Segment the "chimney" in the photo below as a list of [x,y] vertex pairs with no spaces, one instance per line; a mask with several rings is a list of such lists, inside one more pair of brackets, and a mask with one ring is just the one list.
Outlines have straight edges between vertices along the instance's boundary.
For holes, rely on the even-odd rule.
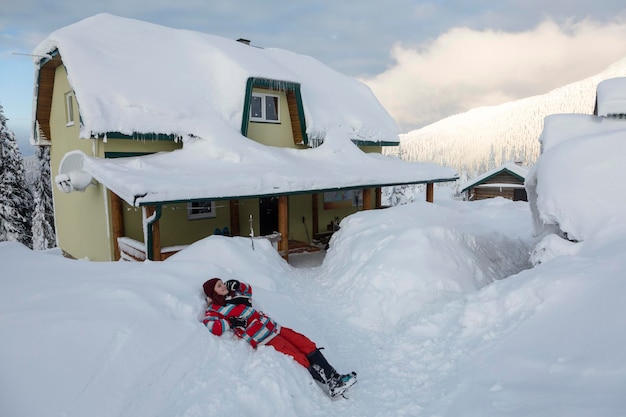
[[246,45],[250,45],[250,43],[251,41],[247,39],[243,38],[239,38],[238,40],[237,38],[237,42],[238,42],[242,43]]

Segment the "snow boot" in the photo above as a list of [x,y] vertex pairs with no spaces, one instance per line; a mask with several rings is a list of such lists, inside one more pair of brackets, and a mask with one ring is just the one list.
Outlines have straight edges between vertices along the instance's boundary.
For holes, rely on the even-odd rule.
[[348,374],[342,375],[337,372],[328,362],[319,349],[317,349],[306,356],[311,364],[308,369],[314,379],[321,384],[326,386],[328,395],[332,398],[342,395],[348,388],[356,383],[356,373],[353,372]]
[[330,397],[334,398],[340,395],[343,396],[344,392],[353,385],[357,382],[356,373],[352,371],[351,373],[342,375],[338,374],[332,377],[328,384],[328,388]]

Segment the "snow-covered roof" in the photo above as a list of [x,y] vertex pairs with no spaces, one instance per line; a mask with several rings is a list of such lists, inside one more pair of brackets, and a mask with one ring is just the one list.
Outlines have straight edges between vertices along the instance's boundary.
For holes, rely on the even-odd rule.
[[[374,142],[397,140],[397,126],[368,88],[357,80],[338,73],[313,58],[278,49],[253,47],[236,41],[195,32],[174,29],[106,14],[100,14],[54,32],[33,51],[36,56],[59,50],[80,109],[82,137],[117,132],[125,134],[144,133],[172,134],[183,138],[183,149],[154,155],[109,160],[81,154],[81,166],[75,168],[92,176],[130,204],[139,205],[157,202],[269,195],[452,180],[458,175],[453,169],[432,164],[404,162],[397,158],[361,152],[351,140]],[[250,76],[300,84],[307,133],[310,138],[323,139],[323,144],[313,149],[294,149],[265,146],[247,138],[241,134],[246,84]]]
[[619,77],[617,78],[608,79],[599,83],[597,87],[597,115],[601,116],[622,115],[626,114],[626,77]]
[[326,144],[314,149],[300,150],[284,148],[268,147],[258,144],[233,152],[219,148],[215,153],[202,139],[179,150],[140,157],[106,159],[84,156],[83,169],[130,204],[138,206],[150,203],[199,199],[221,199],[307,192],[333,191],[342,188],[357,188],[436,181],[443,179],[453,180],[456,174],[452,169],[425,163],[412,163],[375,153],[364,153],[355,146],[334,148]]
[[108,14],[98,14],[53,32],[32,53],[40,56],[59,50],[79,106],[82,124],[81,136],[85,138],[110,132],[118,132],[130,135],[134,133],[159,133],[186,136],[190,134],[204,138],[214,137],[216,123],[227,128],[216,132],[221,136],[240,134],[244,106],[246,81],[251,77],[300,83],[308,136],[312,138],[324,138],[327,131],[334,126],[344,126],[352,139],[379,141],[398,141],[397,126],[367,86],[355,79],[341,74],[311,57],[279,49],[254,47],[234,40],[192,31],[175,29]]
[[[461,193],[472,187],[504,171],[507,171],[514,175],[518,177],[523,181],[527,174],[528,170],[525,168],[514,163],[508,162],[500,166],[482,174],[478,176],[467,182],[461,186]],[[507,184],[504,186],[512,187],[515,185],[513,184]]]
[[600,133],[615,131],[623,131],[626,126],[626,122],[623,120],[584,114],[553,114],[544,118],[544,125],[543,130],[539,138],[541,145],[541,152],[543,153],[565,141],[579,137],[594,136]]

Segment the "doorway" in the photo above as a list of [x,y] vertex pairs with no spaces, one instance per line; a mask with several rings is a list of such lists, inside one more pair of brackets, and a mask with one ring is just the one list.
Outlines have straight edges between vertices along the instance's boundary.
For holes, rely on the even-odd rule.
[[263,236],[269,235],[278,230],[278,197],[259,198],[260,228],[260,235]]

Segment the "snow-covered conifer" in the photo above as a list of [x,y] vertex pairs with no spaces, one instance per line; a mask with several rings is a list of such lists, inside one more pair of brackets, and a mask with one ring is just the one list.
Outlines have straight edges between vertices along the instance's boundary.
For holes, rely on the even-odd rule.
[[33,203],[33,199],[27,187],[22,157],[13,133],[8,129],[2,106],[0,104],[0,241],[17,241],[32,248],[31,229],[31,215]]
[[34,210],[32,222],[33,249],[38,250],[45,250],[56,246],[56,239],[54,226],[53,205],[50,172],[50,148],[47,146],[37,146],[36,151],[37,161],[39,166],[38,175],[33,187],[34,193]]

